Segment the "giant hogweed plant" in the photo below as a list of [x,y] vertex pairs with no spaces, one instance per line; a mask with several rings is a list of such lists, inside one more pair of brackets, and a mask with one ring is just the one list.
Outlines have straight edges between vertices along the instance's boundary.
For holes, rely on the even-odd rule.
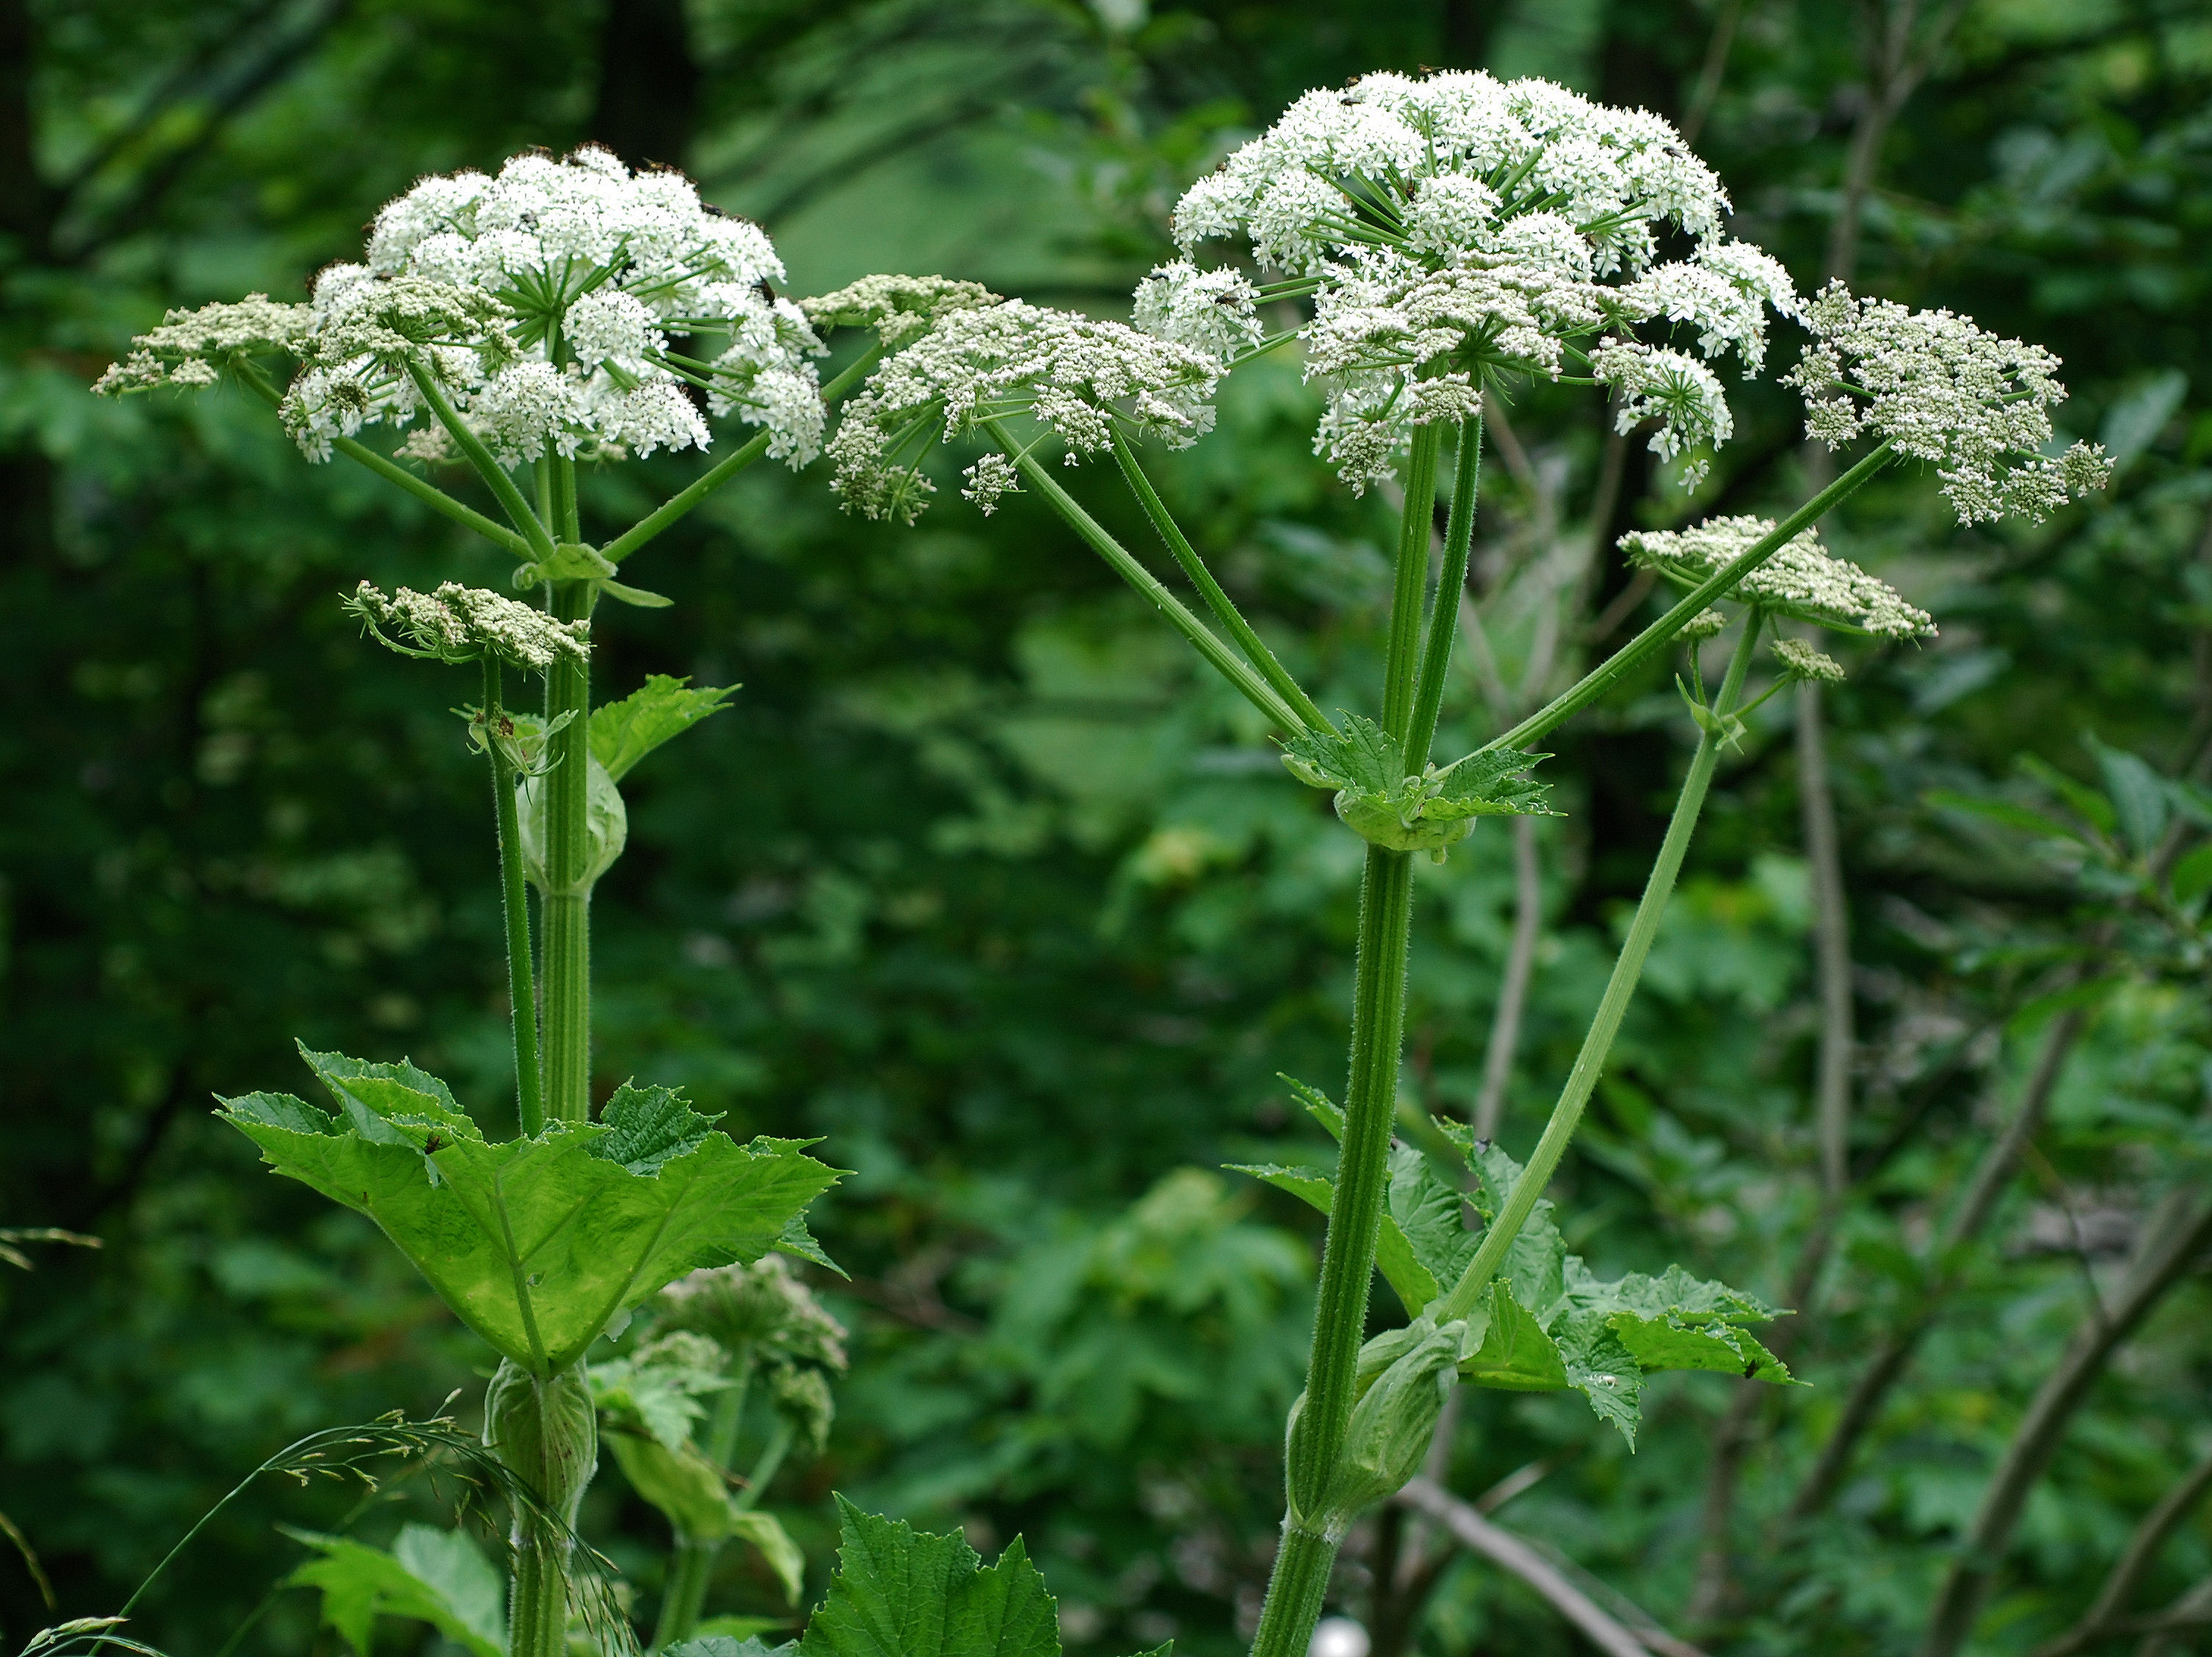
[[[493,1144],[441,1083],[411,1066],[305,1053],[333,1108],[260,1092],[224,1104],[274,1167],[373,1217],[501,1360],[487,1399],[485,1441],[537,1496],[517,1506],[503,1650],[550,1657],[577,1603],[571,1525],[605,1416],[617,1460],[678,1532],[656,1642],[693,1632],[714,1545],[744,1535],[796,1587],[796,1560],[723,1478],[761,1338],[732,1308],[763,1290],[741,1264],[774,1250],[821,1260],[800,1215],[834,1175],[787,1140],[738,1146],[667,1089],[624,1085],[593,1116],[589,1093],[589,891],[623,846],[622,774],[725,695],[659,677],[623,702],[588,704],[594,606],[663,602],[617,580],[620,563],[751,460],[827,456],[848,509],[911,523],[934,489],[924,468],[939,442],[981,438],[962,494],[987,513],[1011,489],[1043,500],[1265,717],[1295,781],[1322,791],[1365,848],[1344,1102],[1296,1084],[1340,1150],[1334,1174],[1249,1168],[1328,1217],[1307,1383],[1286,1423],[1284,1532],[1253,1646],[1260,1657],[1305,1652],[1347,1527],[1418,1470],[1454,1386],[1577,1391],[1633,1443],[1644,1376],[1674,1368],[1790,1381],[1752,1330],[1775,1309],[1679,1269],[1603,1282],[1567,1252],[1546,1197],[1635,991],[1722,755],[1777,689],[1842,671],[1780,622],[1898,641],[1932,633],[1931,618],[1820,544],[1818,520],[1890,465],[1929,462],[1962,522],[2045,513],[2103,480],[2094,448],[2049,449],[2057,360],[1955,317],[1828,291],[1802,302],[1777,261],[1724,234],[1725,191],[1662,119],[1600,106],[1551,84],[1450,72],[1311,93],[1183,197],[1174,222],[1184,253],[1139,286],[1128,324],[1041,307],[939,277],[878,276],[798,305],[769,296],[775,256],[757,228],[707,212],[677,174],[629,175],[601,151],[424,182],[379,216],[365,264],[333,266],[303,307],[254,300],[173,315],[101,382],[110,391],[236,379],[270,401],[310,458],[350,458],[509,552],[527,603],[460,586],[349,598],[367,629],[402,652],[480,670],[468,735],[488,758],[507,919],[520,1132]],[[1486,817],[1547,812],[1536,744],[1676,642],[1696,750],[1607,988],[1553,1111],[1524,1163],[1442,1121],[1422,1150],[1393,1140],[1417,853],[1440,862]],[[1589,386],[1694,486],[1733,425],[1718,363],[1762,369],[1771,313],[1810,337],[1785,379],[1804,395],[1811,437],[1865,452],[1794,513],[1627,537],[1623,550],[1682,591],[1664,615],[1542,708],[1456,759],[1434,754],[1473,534],[1486,400],[1535,379]],[[1326,402],[1315,443],[1356,492],[1390,481],[1404,490],[1380,695],[1368,710],[1323,711],[1237,608],[1147,477],[1137,446],[1189,446],[1209,434],[1220,380],[1262,354],[1296,346]],[[841,1569],[799,1642],[802,1657],[1057,1651],[1051,1599],[1018,1541],[998,1561],[845,1506]],[[599,547],[581,540],[579,474],[661,447],[708,446],[701,405],[763,428],[687,489]],[[1054,449],[1067,468],[1107,455],[1212,618],[1183,604],[1047,468]],[[788,1400],[746,1495],[826,1411]],[[418,472],[458,460],[477,474],[506,521],[477,511]],[[854,364],[823,388],[811,363],[837,329],[872,334]],[[653,1338],[588,1364],[592,1344],[651,1302]],[[1370,1280],[1379,1268],[1408,1320],[1367,1340]],[[543,682],[542,712],[507,706],[508,673]],[[377,423],[413,428],[393,458],[359,440]],[[1202,267],[1200,249],[1225,239],[1247,257]],[[264,365],[283,353],[298,366],[281,393]],[[1716,685],[1702,657],[1733,629]]]

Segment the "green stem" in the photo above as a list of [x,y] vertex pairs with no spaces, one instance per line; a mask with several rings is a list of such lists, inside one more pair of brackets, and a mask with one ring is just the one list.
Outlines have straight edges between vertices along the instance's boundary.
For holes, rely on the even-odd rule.
[[1077,532],[1137,592],[1152,604],[1205,659],[1281,731],[1295,733],[1309,727],[1273,689],[1173,596],[1139,561],[1082,507],[1035,458],[1022,450],[999,421],[983,422],[1029,482]]
[[567,1547],[566,1540],[548,1535],[542,1527],[532,1527],[512,1540],[513,1560],[510,1588],[510,1630],[508,1657],[566,1657],[568,1624]]
[[1400,1063],[1412,901],[1412,855],[1371,845],[1367,847],[1360,905],[1349,1074],[1332,1211],[1327,1225],[1306,1388],[1285,1447],[1289,1512],[1252,1651],[1254,1657],[1304,1657],[1340,1536],[1322,1517],[1325,1490],[1349,1421],[1379,1234]]
[[[689,1637],[699,1622],[714,1563],[722,1545],[720,1539],[695,1540],[678,1531],[672,1545],[653,1643],[660,1650]],[[744,1342],[732,1354],[730,1365],[734,1384],[716,1395],[705,1435],[697,1441],[701,1451],[717,1470],[726,1469],[735,1449],[751,1375],[751,1343]]]
[[535,1137],[544,1126],[543,1079],[540,1072],[533,967],[514,768],[499,739],[508,724],[503,707],[501,666],[495,658],[487,655],[483,661],[486,748],[490,756],[504,921],[507,940],[513,1047],[517,1079],[519,1123],[524,1136]]
[[748,1476],[745,1488],[733,1497],[734,1504],[742,1511],[757,1506],[786,1458],[794,1435],[789,1421],[777,1417],[768,1441]]
[[458,415],[427,370],[419,363],[409,361],[408,371],[434,416],[444,425],[539,559],[551,556],[555,547],[546,527],[531,509],[505,468],[495,460],[483,443]]
[[[333,437],[332,447],[448,518],[488,538],[518,558],[529,556],[530,544],[522,536],[471,507],[427,481],[351,438]],[[241,379],[273,408],[281,404],[281,396],[254,364],[241,361],[236,367]]]
[[1484,751],[1503,748],[1524,748],[1605,694],[1625,673],[1668,643],[1693,617],[1799,534],[1899,458],[1886,439],[1869,453],[1730,563],[1702,583],[1658,620],[1558,698],[1507,731],[1484,744]]
[[[589,663],[565,655],[547,673],[546,715],[549,722],[568,713],[574,717],[549,740],[550,770],[540,785],[546,795],[544,835],[545,886],[543,895],[544,979],[545,1111],[554,1120],[587,1121],[590,1113],[590,976],[588,859]],[[558,619],[570,621],[588,617],[593,595],[588,581],[555,582],[552,607]]]
[[1404,734],[1403,766],[1407,775],[1421,774],[1429,760],[1453,645],[1459,626],[1460,594],[1465,585],[1479,488],[1483,428],[1480,414],[1461,423],[1454,483],[1443,560],[1408,728]]
[[1431,533],[1437,472],[1443,436],[1442,427],[1432,423],[1416,428],[1407,470],[1386,659],[1382,728],[1403,738],[1407,732],[1416,688],[1416,652],[1419,647]]
[[1764,621],[1763,611],[1752,609],[1712,708],[1713,724],[1702,733],[1661,847],[1607,988],[1567,1081],[1523,1173],[1484,1235],[1476,1253],[1435,1314],[1440,1324],[1468,1317],[1497,1272],[1565,1151],[1608,1056],[1665,912],[1718,761],[1723,722],[1734,713]]
[[[764,429],[693,483],[599,550],[612,561],[619,561],[678,522],[735,475],[766,454],[773,434]],[[842,395],[876,362],[884,349],[879,343],[872,344],[856,361],[823,389],[825,402]]]
[[1118,428],[1113,437],[1115,457],[1132,490],[1176,561],[1205,598],[1207,604],[1253,666],[1312,729],[1326,728],[1329,722],[1249,623],[1206,566],[1165,507]]

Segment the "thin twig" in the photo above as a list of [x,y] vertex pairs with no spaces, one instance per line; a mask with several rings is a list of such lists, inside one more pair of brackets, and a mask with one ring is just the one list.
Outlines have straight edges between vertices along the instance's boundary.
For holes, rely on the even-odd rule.
[[1437,1521],[1462,1545],[1512,1574],[1547,1600],[1609,1657],[1647,1657],[1655,1651],[1665,1657],[1705,1657],[1698,1648],[1666,1632],[1653,1620],[1639,1614],[1634,1630],[1601,1608],[1528,1541],[1484,1518],[1472,1504],[1458,1499],[1425,1476],[1411,1481],[1394,1499]]
[[1486,1051],[1483,1079],[1474,1114],[1474,1131],[1478,1140],[1496,1138],[1521,1032],[1527,991],[1532,976],[1541,919],[1541,885],[1533,818],[1516,816],[1511,823],[1516,871],[1516,912],[1514,929]]
[[2036,1648],[2030,1657],[2069,1657],[2112,1632],[2128,1599],[2167,1539],[2212,1484],[2212,1454],[2208,1454],[2166,1493],[2145,1516],[2106,1580],[2095,1600],[2070,1629]]
[[2115,1349],[2190,1267],[2212,1235],[2212,1194],[2191,1187],[2169,1195],[2146,1225],[2130,1267],[2112,1302],[2085,1317],[2060,1361],[2039,1391],[1994,1473],[1972,1525],[1963,1539],[1929,1623],[1922,1657],[1954,1657],[1970,1635],[2027,1500],[2077,1410]]

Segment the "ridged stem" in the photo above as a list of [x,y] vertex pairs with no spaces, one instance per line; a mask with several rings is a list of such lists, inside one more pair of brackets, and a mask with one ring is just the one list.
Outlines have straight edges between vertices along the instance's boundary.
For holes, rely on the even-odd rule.
[[1486,1230],[1473,1259],[1436,1313],[1439,1323],[1468,1317],[1504,1263],[1505,1255],[1564,1156],[1610,1052],[1664,914],[1718,762],[1723,722],[1734,713],[1764,621],[1762,611],[1752,610],[1685,779],[1661,848],[1601,1003],[1565,1087],[1518,1182]]
[[507,722],[503,706],[501,666],[488,654],[483,662],[486,748],[490,757],[508,972],[513,1051],[517,1080],[518,1119],[523,1135],[534,1137],[544,1126],[544,1106],[528,903],[523,866],[514,768],[500,741]]
[[1466,580],[1479,487],[1483,428],[1479,414],[1460,424],[1453,490],[1438,583],[1431,609],[1412,711],[1403,737],[1403,766],[1407,775],[1419,775],[1429,760],[1453,645],[1458,628],[1461,597]]
[[[546,716],[549,723],[567,713],[574,717],[549,739],[550,772],[542,782],[546,792],[544,914],[545,1112],[554,1120],[584,1121],[590,1117],[590,969],[588,862],[589,661],[564,654],[547,673]],[[589,582],[563,581],[554,585],[553,611],[562,622],[586,619],[594,594]]]
[[1383,729],[1404,739],[1413,708],[1432,523],[1436,482],[1443,428],[1431,423],[1416,428],[1408,460],[1386,658],[1382,723]]

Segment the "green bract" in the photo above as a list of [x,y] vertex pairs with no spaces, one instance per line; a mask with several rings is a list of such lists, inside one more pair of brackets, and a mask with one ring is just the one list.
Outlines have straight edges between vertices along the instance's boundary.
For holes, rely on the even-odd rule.
[[427,1278],[460,1320],[512,1362],[539,1375],[571,1365],[614,1317],[693,1268],[753,1259],[804,1231],[800,1213],[837,1175],[803,1152],[806,1142],[759,1138],[741,1148],[664,1088],[620,1088],[596,1124],[551,1121],[538,1137],[488,1144],[442,1083],[408,1064],[373,1063],[300,1050],[338,1106],[335,1114],[289,1095],[256,1092],[224,1101],[223,1117],[256,1142],[272,1167],[374,1220]]
[[1340,818],[1370,842],[1395,851],[1426,851],[1441,862],[1449,847],[1471,833],[1474,819],[1484,816],[1553,815],[1544,803],[1549,788],[1520,775],[1549,756],[1504,749],[1478,752],[1442,768],[1429,763],[1418,776],[1406,773],[1402,742],[1363,715],[1346,713],[1344,733],[1326,729],[1304,731],[1284,744],[1284,764],[1294,775],[1315,786],[1336,790],[1334,806]]
[[374,1622],[380,1614],[424,1620],[473,1657],[507,1657],[507,1636],[504,1586],[500,1575],[466,1533],[410,1523],[402,1528],[389,1553],[341,1537],[294,1531],[288,1533],[318,1552],[286,1578],[286,1585],[320,1589],[323,1620],[338,1631],[359,1657],[371,1657]]
[[[1611,1283],[1599,1280],[1565,1247],[1547,1200],[1540,1200],[1506,1253],[1504,1267],[1466,1323],[1460,1338],[1458,1373],[1473,1384],[1508,1390],[1577,1390],[1632,1444],[1640,1417],[1639,1395],[1644,1374],[1663,1369],[1716,1370],[1777,1383],[1790,1383],[1790,1370],[1744,1327],[1779,1315],[1758,1298],[1671,1267],[1656,1278],[1633,1272]],[[1455,1180],[1428,1153],[1399,1141],[1391,1146],[1388,1195],[1376,1264],[1416,1322],[1460,1278],[1482,1240],[1461,1217],[1470,1205],[1486,1223],[1494,1218],[1522,1175],[1522,1167],[1499,1149],[1476,1142],[1462,1124],[1437,1119],[1435,1126],[1464,1160],[1466,1174]],[[1331,1179],[1310,1169],[1255,1164],[1239,1168],[1329,1214],[1335,1196]],[[1318,1091],[1293,1082],[1310,1109],[1335,1138],[1343,1133],[1342,1113]],[[1363,1352],[1362,1374],[1405,1355],[1389,1344],[1406,1340],[1407,1330],[1376,1336]]]

